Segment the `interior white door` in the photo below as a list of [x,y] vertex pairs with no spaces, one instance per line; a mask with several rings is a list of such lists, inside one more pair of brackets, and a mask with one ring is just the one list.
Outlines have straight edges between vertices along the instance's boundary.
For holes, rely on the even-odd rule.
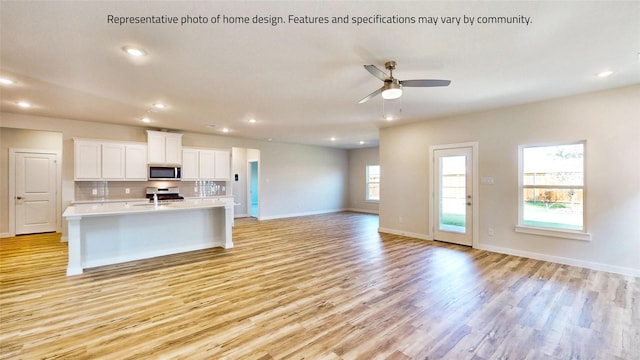
[[468,147],[434,150],[433,156],[434,162],[435,216],[434,239],[458,244],[472,246],[473,242],[473,234],[472,230],[473,218],[472,203],[473,199],[472,174],[473,149]]
[[40,153],[29,153],[17,152],[15,156],[15,207],[16,235],[57,231],[56,214],[56,185],[56,154]]

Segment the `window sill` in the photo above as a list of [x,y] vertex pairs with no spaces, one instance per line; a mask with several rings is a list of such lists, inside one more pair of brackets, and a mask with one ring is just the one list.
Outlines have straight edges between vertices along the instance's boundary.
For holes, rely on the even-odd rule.
[[576,240],[587,241],[591,241],[591,234],[582,232],[566,230],[548,229],[532,227],[517,225],[514,230],[518,233],[523,233],[555,237],[571,239]]
[[365,202],[370,203],[377,203],[375,204],[379,203],[379,200],[365,200]]

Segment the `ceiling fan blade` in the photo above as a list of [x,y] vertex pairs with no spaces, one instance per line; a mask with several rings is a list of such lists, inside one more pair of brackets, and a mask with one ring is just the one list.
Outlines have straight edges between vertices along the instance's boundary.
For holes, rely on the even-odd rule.
[[375,91],[368,95],[364,98],[359,101],[358,103],[361,104],[367,101],[376,96],[382,92],[382,88],[376,90]]
[[388,75],[374,65],[364,65],[364,68],[368,71],[374,76],[380,79],[380,80],[384,81],[390,78]]
[[400,81],[400,84],[405,87],[438,87],[447,86],[452,82],[449,80],[440,80],[426,79],[422,79],[420,80],[410,80]]

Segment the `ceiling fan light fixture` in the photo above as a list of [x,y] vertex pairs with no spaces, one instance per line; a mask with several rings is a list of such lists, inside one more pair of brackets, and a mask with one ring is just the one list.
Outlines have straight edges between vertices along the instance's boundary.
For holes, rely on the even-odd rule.
[[396,99],[402,96],[402,87],[399,83],[395,82],[385,82],[383,89],[381,94],[383,99],[390,100]]

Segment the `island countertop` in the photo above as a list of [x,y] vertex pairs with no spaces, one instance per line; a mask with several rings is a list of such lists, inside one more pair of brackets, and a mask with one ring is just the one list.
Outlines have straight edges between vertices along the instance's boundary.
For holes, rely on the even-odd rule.
[[66,218],[75,217],[87,217],[111,215],[117,215],[143,213],[175,211],[209,208],[231,206],[234,204],[214,198],[200,198],[196,199],[189,199],[181,201],[164,202],[160,202],[157,206],[152,203],[145,201],[117,202],[110,202],[86,204],[75,204],[67,207],[62,216]]

